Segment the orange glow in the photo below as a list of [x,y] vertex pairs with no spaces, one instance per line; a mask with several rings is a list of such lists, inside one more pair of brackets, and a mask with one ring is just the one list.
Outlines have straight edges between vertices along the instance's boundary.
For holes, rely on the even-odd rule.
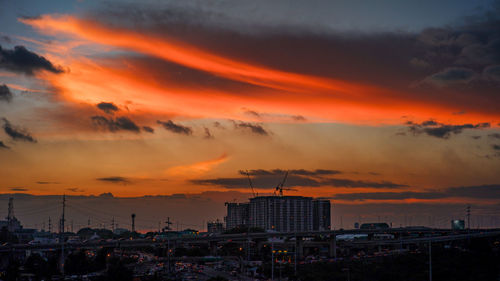
[[199,162],[192,164],[172,167],[165,172],[169,175],[176,176],[184,176],[191,177],[203,174],[208,172],[212,170],[221,164],[227,161],[229,157],[225,153],[217,158]]
[[123,103],[131,101],[137,105],[136,109],[161,113],[177,114],[194,118],[205,117],[247,119],[238,112],[241,105],[263,112],[306,115],[310,121],[335,121],[376,125],[381,124],[400,124],[402,115],[411,115],[414,121],[421,121],[431,117],[448,123],[479,122],[496,121],[499,117],[498,112],[483,112],[468,110],[466,115],[452,115],[459,109],[444,105],[412,100],[403,93],[364,84],[286,72],[244,62],[221,56],[175,40],[122,29],[106,27],[96,22],[69,16],[45,15],[35,19],[19,19],[23,22],[49,34],[58,35],[65,33],[90,42],[139,52],[195,69],[211,73],[229,79],[265,87],[259,90],[245,90],[248,92],[225,92],[217,89],[195,88],[188,88],[173,81],[152,81],[148,78],[147,71],[142,72],[121,67],[105,66],[84,58],[73,59],[65,64],[72,70],[61,75],[45,74],[45,78],[53,85],[64,93],[68,98],[91,103],[99,102],[105,99]]

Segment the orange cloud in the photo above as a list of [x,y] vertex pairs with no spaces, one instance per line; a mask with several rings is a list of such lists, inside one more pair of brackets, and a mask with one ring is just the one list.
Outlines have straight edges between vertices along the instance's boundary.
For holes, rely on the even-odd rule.
[[60,36],[62,33],[97,44],[130,50],[165,60],[194,69],[210,73],[230,80],[248,83],[262,88],[231,92],[208,88],[189,88],[173,81],[152,81],[148,76],[148,70],[142,72],[135,69],[121,66],[116,67],[83,58],[74,59],[66,64],[72,70],[61,75],[44,74],[53,86],[61,90],[68,98],[93,103],[106,99],[121,102],[132,101],[141,107],[137,109],[161,113],[173,113],[194,117],[237,118],[246,119],[237,110],[243,105],[264,112],[277,112],[289,114],[299,114],[312,117],[312,121],[337,121],[353,123],[378,124],[390,124],[401,123],[401,115],[412,115],[416,121],[431,117],[451,123],[472,122],[496,122],[500,117],[498,112],[486,112],[482,110],[467,110],[467,114],[459,115],[451,114],[463,109],[441,103],[417,100],[397,91],[366,84],[287,72],[249,63],[212,53],[170,38],[156,36],[120,28],[105,26],[97,22],[66,15],[46,15],[36,18],[19,20],[50,35]]
[[212,170],[221,164],[227,161],[229,158],[226,153],[216,158],[187,165],[177,166],[170,168],[166,171],[167,174],[173,176],[185,176],[194,177],[208,172]]

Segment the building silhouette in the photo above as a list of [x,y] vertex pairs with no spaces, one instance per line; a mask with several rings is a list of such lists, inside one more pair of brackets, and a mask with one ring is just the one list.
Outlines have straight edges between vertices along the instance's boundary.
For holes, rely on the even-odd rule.
[[258,196],[250,199],[250,203],[226,203],[227,209],[226,224],[226,228],[229,229],[239,226],[254,227],[280,232],[297,232],[319,230],[328,230],[331,226],[330,220],[331,216],[330,208],[331,206],[328,200],[313,199],[312,197],[294,196]]
[[227,216],[225,217],[226,229],[231,229],[240,226],[248,226],[249,224],[249,208],[250,204],[248,203],[224,203],[227,207]]

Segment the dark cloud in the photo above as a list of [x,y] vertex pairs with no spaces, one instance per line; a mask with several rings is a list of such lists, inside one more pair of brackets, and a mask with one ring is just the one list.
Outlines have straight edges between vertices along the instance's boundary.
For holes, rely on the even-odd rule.
[[214,137],[211,133],[209,129],[205,127],[204,130],[205,134],[204,138],[209,139],[215,138]]
[[466,83],[472,80],[476,75],[474,71],[466,68],[462,68],[452,67],[453,68],[448,68],[438,73],[432,75],[427,79],[439,85],[443,84],[443,85],[447,84],[458,83]]
[[234,122],[235,127],[238,128],[248,129],[253,133],[259,135],[265,136],[269,135],[268,131],[267,131],[259,124],[250,123],[246,122]]
[[467,186],[455,187],[451,187],[445,190],[445,193],[452,197],[463,197],[467,198],[486,199],[500,199],[500,184],[495,184],[491,185]]
[[103,111],[108,114],[112,114],[120,109],[114,104],[109,102],[102,102],[98,104],[97,103],[97,108]]
[[85,190],[86,189],[74,188],[66,188],[66,190],[77,193],[80,192],[84,192]]
[[441,191],[407,192],[375,192],[353,193],[336,194],[332,199],[352,201],[361,200],[393,200],[416,199],[439,199],[455,197],[477,199],[500,199],[500,184],[494,185],[486,185],[472,186],[452,187],[446,188]]
[[12,40],[9,36],[3,35],[1,37],[0,35],[0,40],[1,40],[7,43],[12,43]]
[[35,183],[43,185],[50,184],[60,184],[60,182],[56,182],[44,181],[38,181]]
[[10,136],[13,140],[18,141],[23,141],[35,143],[38,141],[35,139],[24,129],[14,127],[6,118],[3,118],[4,123],[3,127],[6,134]]
[[[336,170],[318,169],[314,170],[296,169],[291,169],[293,170],[288,170],[288,173],[291,174],[307,176],[316,176],[333,175],[343,173],[340,171]],[[278,169],[268,170],[261,169],[257,169],[255,170],[251,170],[245,171],[241,170],[240,169],[239,174],[244,175],[248,174],[252,176],[262,176],[279,175],[283,175],[285,174],[287,170]]]
[[140,132],[140,128],[131,120],[127,117],[118,117],[115,119],[111,118],[107,118],[103,116],[92,116],[91,119],[94,124],[111,132],[114,132],[123,130],[138,133]]
[[151,127],[147,126],[143,126],[142,129],[144,131],[150,133],[154,133],[154,129]]
[[114,196],[111,192],[107,192],[105,193],[101,193],[99,196],[99,197],[104,198],[114,198]]
[[500,82],[500,65],[493,65],[495,66],[491,66],[484,69],[483,74],[485,78],[493,81]]
[[431,136],[444,139],[448,139],[452,134],[460,134],[465,129],[481,129],[490,127],[490,123],[467,124],[455,125],[439,123],[433,120],[429,120],[421,123],[415,123],[411,121],[406,122],[406,124],[409,128],[410,132],[416,135],[424,133]]
[[[455,82],[454,92],[436,87],[413,87],[416,81],[467,81],[472,72],[475,78],[495,74],[499,63],[498,41],[499,27],[498,17],[483,16],[474,21],[463,21],[447,27],[427,29],[417,32],[374,32],[366,33],[337,31],[316,25],[312,28],[299,28],[269,22],[244,26],[233,17],[223,17],[202,11],[190,5],[154,7],[145,5],[140,7],[118,4],[99,10],[94,16],[96,20],[129,29],[175,39],[211,52],[253,64],[295,73],[360,82],[398,91],[398,97],[405,100],[445,106],[453,111],[482,112],[496,114],[499,100],[497,83],[468,83],[466,88]],[[172,70],[173,65],[167,65],[159,59],[149,57],[142,62],[149,69],[156,69],[150,75],[157,81],[166,81],[162,77],[171,76],[182,85],[202,82],[202,87],[211,87],[235,93],[259,92],[266,93],[249,87],[255,85],[240,83],[198,71],[179,68]],[[226,21],[226,24],[208,24],[214,21]],[[247,91],[239,91],[243,86]]]
[[295,115],[291,116],[291,119],[295,121],[306,121],[306,118],[304,116],[300,115]]
[[323,181],[322,183],[327,186],[342,187],[354,187],[352,188],[360,187],[383,188],[397,188],[408,187],[408,185],[399,184],[387,181],[383,181],[377,182],[357,180],[343,179],[332,179],[334,178]]
[[[215,186],[221,186],[228,189],[245,189],[249,188],[249,183],[247,177],[237,177],[233,178],[222,178],[206,179],[202,179],[190,180],[194,184],[200,185]],[[253,176],[252,181],[255,188],[269,189],[273,189],[282,181],[283,175],[278,176]],[[285,184],[286,187],[317,187],[321,185],[321,184],[318,180],[310,178],[292,175],[289,175]]]
[[35,71],[44,70],[49,71],[55,73],[59,73],[64,72],[60,68],[53,65],[52,63],[42,56],[37,55],[37,54],[27,50],[24,46],[15,46],[13,50],[9,50],[3,49],[0,45],[0,68],[6,69],[14,72],[23,73],[27,75],[33,75]]
[[162,125],[162,127],[169,131],[179,134],[192,135],[192,129],[189,127],[178,124],[176,124],[171,120],[166,121],[162,121],[158,120],[157,123],[161,125]]
[[27,191],[30,189],[19,187],[14,187],[9,189],[12,191]]
[[98,178],[95,180],[106,182],[113,183],[128,184],[131,182],[130,179],[123,177],[117,176],[113,176],[111,177],[106,177]]
[[[357,180],[343,179],[331,179],[313,178],[295,175],[289,175],[284,186],[293,187],[344,187],[357,188],[361,187],[382,188],[398,188],[407,187],[407,185],[398,184],[384,181],[380,182],[374,182]],[[248,188],[248,179],[245,177],[239,177],[237,178],[226,178],[204,179],[191,180],[192,183],[201,185],[218,186],[222,186],[228,189],[243,189]],[[269,189],[275,188],[282,180],[282,176],[267,176],[262,175],[258,176],[253,176],[252,179],[254,186],[258,188]]]
[[13,96],[8,86],[4,84],[2,85],[0,85],[0,101],[4,101],[9,102],[11,101]]
[[476,140],[481,138],[481,136],[472,136],[470,137]]
[[500,139],[500,133],[492,133],[494,134],[489,134],[488,137],[498,139]]
[[500,145],[495,144],[491,146],[493,147],[492,148],[495,150],[500,150]]
[[445,194],[437,192],[367,192],[365,193],[347,193],[337,194],[331,198],[337,200],[355,201],[372,200],[393,200],[416,199],[441,199],[447,197]]
[[213,126],[216,128],[225,129],[225,128],[220,122],[216,121],[213,123]]
[[9,147],[2,142],[4,141],[0,141],[0,149],[10,149],[10,147]]
[[253,110],[249,110],[245,111],[245,114],[258,118],[261,118],[261,115],[257,112]]
[[[384,188],[397,188],[408,187],[405,185],[385,181],[375,182],[370,181],[330,178],[329,176],[340,174],[342,172],[335,170],[318,169],[316,170],[294,169],[296,170],[289,170],[289,174],[286,181],[285,186],[292,187],[347,187],[356,188],[361,187]],[[282,180],[286,172],[285,170],[277,169],[271,170],[257,169],[248,171],[248,175],[252,176],[252,181],[257,188],[270,189],[275,188]],[[200,179],[190,181],[194,184],[216,186],[222,186],[228,189],[244,189],[248,187],[247,171],[239,170],[240,177],[228,178]]]

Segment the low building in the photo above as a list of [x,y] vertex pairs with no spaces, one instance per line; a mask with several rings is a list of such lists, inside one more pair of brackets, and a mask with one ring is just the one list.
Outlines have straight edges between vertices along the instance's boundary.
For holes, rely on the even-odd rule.
[[207,232],[210,233],[217,233],[215,234],[222,233],[224,230],[223,225],[222,221],[221,223],[218,219],[216,221],[210,222],[207,223]]

